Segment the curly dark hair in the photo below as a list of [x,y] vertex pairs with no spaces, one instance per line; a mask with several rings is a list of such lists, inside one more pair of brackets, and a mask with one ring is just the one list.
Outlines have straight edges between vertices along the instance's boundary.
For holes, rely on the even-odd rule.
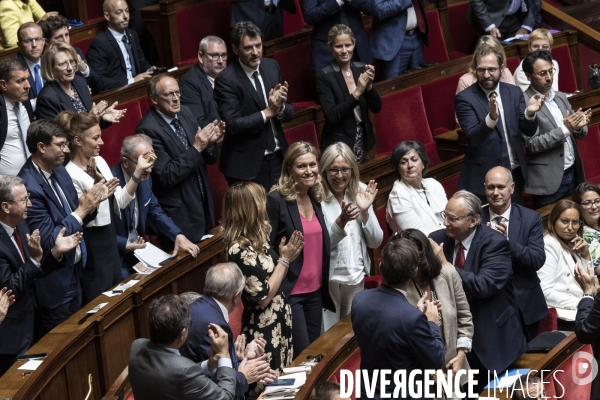
[[396,240],[400,238],[404,238],[410,240],[416,247],[419,251],[419,257],[418,268],[416,276],[420,282],[429,282],[441,273],[442,265],[440,261],[434,252],[430,242],[426,236],[418,229],[407,229],[396,234],[389,240]]

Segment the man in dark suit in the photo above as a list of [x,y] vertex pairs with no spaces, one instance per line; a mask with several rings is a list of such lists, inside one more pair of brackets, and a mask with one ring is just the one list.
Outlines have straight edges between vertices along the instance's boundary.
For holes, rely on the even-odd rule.
[[528,183],[527,167],[523,148],[522,135],[534,136],[537,126],[536,112],[541,109],[544,97],[537,95],[532,97],[526,106],[522,92],[518,87],[500,82],[500,78],[505,61],[502,53],[496,49],[489,46],[480,46],[475,53],[477,82],[459,93],[455,97],[455,109],[459,123],[467,139],[467,148],[459,179],[458,187],[476,194],[482,202],[486,201],[483,183],[486,172],[495,166],[501,165],[512,171],[515,184],[513,203],[521,204],[524,185]]
[[[157,232],[161,232],[174,243],[174,256],[180,249],[189,252],[191,256],[195,258],[199,252],[198,246],[187,239],[173,221],[162,209],[152,191],[152,182],[150,175],[152,168],[148,168],[140,176],[135,198],[128,207],[113,215],[113,221],[117,235],[118,248],[122,258],[122,271],[123,279],[134,273],[133,267],[138,261],[132,252],[136,249],[145,248],[144,238],[148,219]],[[143,134],[125,137],[121,149],[121,161],[111,168],[113,176],[119,179],[120,186],[124,188],[129,179],[133,179],[139,157],[153,151],[151,138]]]
[[545,300],[536,271],[544,265],[546,256],[544,248],[542,219],[539,213],[516,204],[511,204],[511,197],[515,186],[510,171],[503,167],[495,167],[486,174],[485,183],[485,189],[489,207],[483,208],[482,223],[500,232],[508,239],[512,263],[514,295],[521,314],[525,337],[530,341],[537,335],[540,320],[549,315]]
[[239,357],[236,353],[236,345],[233,339],[233,334],[229,325],[229,314],[234,311],[241,302],[241,297],[244,286],[244,276],[235,263],[222,263],[211,267],[207,270],[204,291],[204,295],[188,306],[192,322],[186,342],[180,349],[182,355],[197,363],[208,360],[211,344],[208,327],[211,322],[218,325],[227,333],[229,341],[229,351],[233,369],[237,370],[236,387],[236,399],[243,399],[249,384],[266,379],[270,381],[275,378],[275,371],[271,370],[264,354],[264,339],[252,341]]
[[[426,300],[423,306],[418,309],[409,303],[406,297],[406,291],[415,273],[419,259],[419,253],[415,245],[408,239],[401,238],[387,243],[382,252],[380,268],[384,283],[376,289],[365,290],[357,293],[352,302],[351,320],[353,329],[361,352],[360,368],[372,377],[374,370],[406,371],[406,376],[410,375],[412,370],[439,369],[445,364],[445,348],[438,324],[439,316],[437,308],[431,301]],[[368,394],[365,390],[364,380],[361,380],[361,392],[364,398],[379,398],[381,391],[380,385],[381,380],[377,378],[373,394]],[[395,386],[392,379],[385,391],[391,395]],[[414,386],[423,385],[415,381]]]
[[227,65],[227,50],[225,42],[220,38],[216,36],[207,36],[201,40],[199,46],[198,59],[198,63],[191,67],[179,81],[179,85],[182,93],[181,99],[181,103],[189,108],[196,118],[199,126],[203,127],[216,120],[220,121],[216,102],[213,96],[213,91],[215,80],[219,73],[223,71]]
[[[105,190],[104,183],[98,183],[89,191],[82,195],[79,199],[71,178],[63,166],[65,155],[68,151],[66,132],[56,121],[40,120],[32,123],[28,130],[27,145],[31,155],[19,173],[29,193],[32,205],[28,210],[28,224],[31,230],[39,229],[43,252],[50,252],[61,229],[66,228],[65,235],[71,235],[77,232],[83,232],[83,225],[95,217],[97,207]],[[80,245],[65,254],[67,267],[51,273],[36,281],[37,302],[41,307],[43,318],[43,333],[48,332],[82,307],[82,296],[80,279],[93,279],[94,273],[92,268],[85,268],[87,251],[82,240]]]
[[293,107],[287,100],[287,83],[282,80],[280,68],[276,61],[262,57],[262,32],[252,22],[239,22],[232,31],[232,47],[239,60],[232,63],[218,76],[215,82],[214,95],[220,115],[227,125],[219,168],[230,184],[240,181],[253,181],[262,185],[268,193],[272,185],[279,179],[283,157],[289,147],[280,123],[290,121],[293,117]]
[[25,63],[15,58],[0,61],[0,175],[17,175],[29,155],[26,145],[27,129],[31,122],[35,119],[31,105],[28,99],[30,87],[29,80],[29,69]]
[[228,343],[228,335],[217,324],[210,324],[208,329],[211,342],[210,357],[206,366],[202,366],[180,355],[178,349],[185,343],[190,325],[190,316],[187,305],[176,295],[167,295],[151,301],[148,312],[150,339],[137,339],[132,343],[129,358],[129,378],[135,397],[147,400],[233,400],[235,393],[236,376],[231,362]]
[[434,232],[430,235],[433,248],[442,264],[452,264],[461,277],[473,319],[474,330],[472,351],[466,355],[471,368],[480,370],[475,391],[480,393],[488,382],[487,371],[499,374],[528,349],[523,332],[513,291],[511,259],[509,241],[499,233],[481,224],[481,203],[477,196],[469,192],[462,190],[454,194],[447,204],[444,213],[444,224],[447,229]]
[[541,110],[537,115],[538,123],[538,129],[534,136],[524,138],[525,146],[527,153],[527,166],[529,173],[529,182],[524,191],[532,194],[534,207],[536,209],[555,202],[571,194],[577,185],[585,181],[585,176],[582,160],[579,153],[576,139],[581,139],[587,135],[591,114],[591,109],[574,111],[564,93],[552,89],[555,72],[551,55],[549,51],[537,50],[528,54],[523,61],[523,70],[530,82],[530,86],[524,93],[526,101],[536,95],[544,96],[545,101]]
[[364,0],[355,0],[351,1],[341,0],[304,0],[302,2],[306,23],[312,26],[311,45],[311,65],[314,70],[318,70],[325,67],[330,64],[333,59],[332,53],[327,44],[328,38],[328,34],[332,27],[337,24],[343,24],[349,26],[356,40],[353,57],[353,61],[359,61],[370,65],[373,61],[368,39],[362,21],[362,13],[369,14],[370,12],[369,3]]
[[39,332],[34,332],[34,314],[35,308],[34,281],[55,270],[66,265],[63,254],[75,248],[81,239],[81,233],[76,233],[68,237],[64,237],[64,228],[57,236],[51,251],[43,253],[40,242],[39,230],[30,235],[30,231],[26,222],[27,210],[31,205],[27,191],[22,179],[12,175],[5,175],[0,178],[0,286],[10,289],[17,298],[15,305],[10,308],[5,320],[0,326],[0,377],[16,360],[17,356],[24,354],[39,336]]
[[[527,34],[531,32],[536,25],[536,20],[537,14],[541,8],[541,0],[470,0],[468,15],[467,19],[472,28],[480,35],[489,34],[499,39],[507,39],[513,37],[517,34]],[[529,3],[533,4],[528,7]]]
[[[157,158],[153,171],[153,192],[157,195],[158,201],[164,211],[175,223],[186,237],[194,243],[199,243],[204,233],[214,225],[214,211],[211,188],[209,183],[206,165],[216,162],[218,157],[218,149],[217,142],[221,139],[224,128],[223,123],[211,123],[203,128],[199,128],[196,120],[188,108],[180,104],[180,91],[177,81],[166,73],[152,77],[149,83],[149,98],[152,106],[137,125],[137,132],[145,134],[151,138]],[[162,232],[158,232],[162,247],[169,248],[173,244],[172,240]]]
[[105,0],[103,4],[104,16],[108,23],[108,28],[97,35],[92,42],[87,52],[88,64],[99,75],[98,90],[102,92],[121,87],[151,77],[156,67],[150,65],[146,60],[142,51],[137,34],[134,30],[128,28],[129,20],[129,9],[125,0]]
[[[64,16],[60,15],[56,15],[40,21],[37,23],[41,26],[46,43],[48,45],[58,41],[64,42],[70,44],[70,38],[68,22]],[[89,86],[94,94],[99,93],[98,84],[99,77],[97,75],[88,65],[85,60],[85,56],[79,47],[74,47],[77,54],[77,73],[85,78]]]
[[31,100],[35,99],[43,87],[45,83],[41,75],[41,58],[45,45],[45,41],[42,30],[39,25],[33,22],[27,22],[19,27],[17,33],[19,52],[15,58],[19,59],[27,65],[29,70],[29,84],[30,82],[29,99]]
[[370,3],[371,11],[370,13],[373,17],[370,39],[371,50],[374,58],[380,60],[383,79],[389,79],[404,73],[412,71],[420,67],[424,60],[423,44],[428,45],[428,27],[423,0],[395,0],[391,1],[383,0],[376,0]]
[[237,23],[248,21],[258,26],[264,35],[263,39],[266,41],[279,38],[284,36],[283,21],[283,9],[292,14],[296,14],[296,9],[294,0],[249,0],[247,1],[233,1],[231,5],[231,26],[235,27]]

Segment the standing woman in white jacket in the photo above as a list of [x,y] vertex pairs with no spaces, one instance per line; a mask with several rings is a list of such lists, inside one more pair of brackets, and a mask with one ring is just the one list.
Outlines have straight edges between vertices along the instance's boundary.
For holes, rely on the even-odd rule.
[[377,193],[377,184],[372,179],[367,186],[360,182],[359,171],[353,151],[344,143],[338,142],[326,148],[321,157],[320,168],[325,188],[325,200],[321,205],[331,241],[331,253],[329,286],[330,294],[336,306],[336,312],[324,311],[324,327],[326,331],[342,318],[350,313],[352,301],[355,294],[364,289],[364,277],[370,273],[371,262],[367,249],[379,247],[383,239],[383,232],[376,218],[372,205]]

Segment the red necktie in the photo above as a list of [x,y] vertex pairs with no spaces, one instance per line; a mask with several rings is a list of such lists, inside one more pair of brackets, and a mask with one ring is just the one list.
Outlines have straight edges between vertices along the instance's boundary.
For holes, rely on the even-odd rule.
[[419,4],[419,0],[412,0],[412,4],[415,11],[416,17],[419,30],[422,33],[426,33],[426,25],[425,20],[420,7]]
[[13,232],[13,237],[14,237],[19,251],[21,255],[23,260],[26,261],[26,259],[22,243],[21,239],[16,228],[15,228]]
[[464,251],[465,249],[462,243],[463,242],[459,242],[457,246],[457,251],[455,259],[454,266],[459,268],[464,269],[465,261]]

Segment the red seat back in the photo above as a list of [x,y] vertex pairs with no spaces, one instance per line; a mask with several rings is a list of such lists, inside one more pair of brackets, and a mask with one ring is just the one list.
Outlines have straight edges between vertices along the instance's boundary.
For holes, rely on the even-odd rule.
[[506,60],[506,66],[510,71],[513,75],[516,69],[520,64],[520,60],[518,56],[513,56],[515,57],[511,57]]
[[92,19],[98,18],[102,18],[104,14],[103,13],[103,0],[86,0],[85,3],[86,5],[88,21],[81,21],[83,22],[87,22],[91,20]]
[[423,99],[420,87],[414,87],[387,95],[382,98],[382,108],[381,112],[375,115],[376,138],[379,153],[384,152],[392,152],[395,146],[400,142],[407,140],[415,140],[421,142],[424,146],[430,159],[430,165],[435,165],[441,162],[437,153],[436,147],[428,125],[426,113],[423,103]]
[[242,325],[242,315],[244,307],[241,301],[233,312],[229,314],[229,324],[233,334],[233,338],[234,342],[241,333]]
[[292,14],[284,10],[283,15],[284,35],[288,35],[293,33],[301,29],[307,28],[309,25],[305,23],[303,12],[303,8],[301,0],[294,0],[295,5],[296,9],[296,13]]
[[287,140],[290,145],[293,143],[301,141],[309,142],[314,146],[318,148],[319,146],[318,139],[314,122],[308,122],[304,124],[290,129],[285,130],[285,135]]
[[447,198],[450,199],[454,193],[458,192],[458,184],[459,176],[457,173],[457,175],[441,180],[440,182],[444,189],[446,193]]
[[[360,354],[360,349],[358,349],[335,373],[331,378],[330,381],[340,383],[340,370],[345,369],[343,370],[348,370],[352,371],[360,370],[360,363],[361,359]],[[354,389],[352,389],[351,396],[352,400],[356,398],[355,396]]]
[[125,398],[124,400],[134,400],[134,396],[133,392],[130,392]]
[[553,59],[555,59],[559,66],[559,79],[558,86],[560,91],[567,93],[575,93],[578,89],[578,85],[576,79],[573,65],[568,44],[562,46],[554,47],[551,51]]
[[124,138],[136,133],[136,128],[143,115],[141,107],[141,104],[147,103],[145,98],[126,103],[117,105],[117,109],[127,109],[127,112],[120,122],[112,125],[102,131],[102,139],[104,144],[101,150],[101,154],[110,167],[118,163],[120,159],[120,149]]
[[577,141],[579,151],[581,156],[586,177],[586,181],[588,181],[596,184],[600,183],[600,157],[598,157],[597,152],[600,147],[600,132],[599,125],[588,126],[588,133],[586,137],[581,140]]
[[213,0],[199,3],[195,6],[177,11],[176,14],[180,53],[180,60],[186,60],[192,58],[197,58],[199,44],[201,39],[209,35],[215,35],[223,39],[226,43],[230,43],[230,18],[231,0]]
[[[591,394],[591,381],[585,385],[575,384],[573,377],[578,375],[577,371],[584,371],[588,368],[592,368],[590,364],[584,357],[577,357],[575,360],[572,356],[562,364],[558,368],[552,376],[554,379],[554,389],[556,398],[565,398],[581,400],[590,400]],[[578,352],[573,354],[583,353],[587,353],[590,359],[593,359],[592,345],[587,344]]]
[[388,241],[391,234],[393,233],[389,227],[387,223],[386,216],[386,208],[384,207],[385,208],[381,208],[375,212],[377,219],[378,222],[383,232],[383,239],[380,248],[383,248]]
[[431,10],[426,13],[427,23],[428,21],[428,45],[424,47],[424,57],[425,61],[432,62],[441,63],[449,61],[446,45],[443,35],[438,10]]
[[87,54],[87,51],[90,45],[93,40],[93,36],[92,38],[88,38],[77,42],[73,42],[70,44],[74,47],[78,47],[82,50],[83,54]]
[[283,80],[288,82],[289,86],[289,100],[293,102],[317,101],[315,72],[311,68],[310,62],[311,58],[311,47],[310,43],[304,43],[287,49],[275,52],[273,57],[278,63],[281,69]]
[[220,223],[223,201],[226,193],[229,187],[224,175],[220,172],[218,167],[219,163],[217,162],[213,164],[207,165],[207,171],[210,185],[212,192],[213,201],[215,217],[215,222],[218,226]]
[[477,40],[477,36],[467,22],[467,17],[469,2],[464,2],[462,3],[453,5],[448,8],[449,31],[454,50],[450,54],[450,58],[453,59],[461,57],[473,53]]
[[456,128],[456,123],[454,107],[454,99],[455,93],[461,74],[446,77],[426,84],[421,87],[424,105],[430,130],[434,136]]
[[544,318],[540,321],[540,325],[536,336],[541,334],[541,333],[554,331],[558,329],[557,324],[557,312],[555,308],[548,308],[549,315]]

